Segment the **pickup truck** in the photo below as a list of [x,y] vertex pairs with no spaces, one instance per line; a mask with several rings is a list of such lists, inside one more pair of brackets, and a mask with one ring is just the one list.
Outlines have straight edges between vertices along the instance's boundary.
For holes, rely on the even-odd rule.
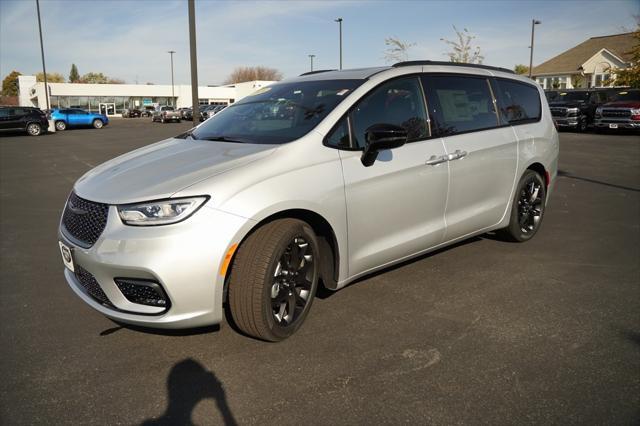
[[595,112],[598,106],[606,102],[608,98],[606,92],[602,90],[589,89],[583,90],[578,89],[574,90],[559,91],[553,96],[552,92],[547,95],[552,116],[558,128],[567,128],[582,132],[586,131],[589,126],[593,125]]
[[640,89],[623,89],[615,92],[612,97],[611,101],[600,106],[596,109],[595,116],[595,123],[596,130],[610,129],[614,130],[623,129],[633,129],[640,130]]
[[175,110],[174,106],[159,106],[152,114],[152,122],[158,122],[165,123],[171,121],[180,122],[182,118],[180,112]]

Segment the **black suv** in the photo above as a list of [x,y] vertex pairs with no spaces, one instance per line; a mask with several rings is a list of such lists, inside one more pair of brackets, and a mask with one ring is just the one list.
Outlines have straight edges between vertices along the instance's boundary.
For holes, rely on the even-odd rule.
[[4,106],[0,106],[0,132],[9,131],[23,131],[32,136],[37,136],[48,130],[48,119],[46,113],[39,109],[34,107]]
[[556,97],[548,96],[551,113],[558,128],[570,128],[579,131],[586,131],[588,127],[594,125],[595,112],[598,106],[602,105],[608,101],[608,96],[606,91],[593,89],[583,90],[574,90],[558,91]]

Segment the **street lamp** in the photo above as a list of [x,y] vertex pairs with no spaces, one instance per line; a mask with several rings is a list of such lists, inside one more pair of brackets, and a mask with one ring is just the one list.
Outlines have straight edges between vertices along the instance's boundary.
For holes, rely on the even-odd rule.
[[188,0],[189,31],[190,57],[191,79],[192,103],[192,119],[194,128],[199,122],[199,104],[198,87],[197,64],[196,39],[195,5],[193,0]]
[[534,39],[535,25],[541,24],[541,21],[534,19],[532,21],[531,37],[530,54],[529,76],[527,77],[531,78],[532,76],[532,65],[533,59],[534,43]]
[[47,77],[45,63],[45,59],[43,43],[42,32],[41,20],[40,13],[39,0],[36,0],[37,13],[39,32],[41,50],[41,54],[43,71],[44,86],[46,105],[48,111],[50,108],[49,95]]
[[310,59],[310,70],[312,73],[313,69],[313,62],[315,56],[317,56],[313,54],[309,54],[308,56]]
[[336,18],[338,19],[333,20],[339,24],[339,69],[342,70],[342,55],[343,57],[342,50],[342,23],[343,19],[341,18]]
[[171,105],[174,106],[175,99],[174,90],[174,80],[173,61],[173,54],[176,53],[175,51],[171,50],[167,52],[170,54],[171,60],[171,74],[172,94],[172,98]]

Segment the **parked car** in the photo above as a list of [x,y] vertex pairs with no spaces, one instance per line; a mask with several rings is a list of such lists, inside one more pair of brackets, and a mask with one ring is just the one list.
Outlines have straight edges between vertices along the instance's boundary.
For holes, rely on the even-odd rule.
[[48,130],[48,121],[46,113],[38,108],[30,107],[8,106],[0,106],[0,131],[4,132],[9,131],[15,132],[22,131],[32,136],[37,136]]
[[549,101],[549,106],[553,117],[556,123],[559,128],[568,128],[583,132],[593,125],[597,107],[607,101],[607,94],[605,90],[591,89],[575,89],[573,90],[559,91],[553,101]]
[[244,98],[186,133],[121,156],[92,169],[74,184],[60,222],[59,240],[68,283],[75,293],[90,306],[116,321],[159,328],[195,327],[222,322],[225,302],[236,326],[246,334],[272,342],[288,337],[301,326],[310,309],[319,284],[336,291],[364,275],[476,235],[494,231],[512,241],[525,242],[539,231],[557,172],[559,139],[542,89],[527,78],[498,67],[414,60],[385,67],[315,73],[279,82]]
[[191,108],[183,107],[182,108],[178,108],[177,110],[180,114],[182,119],[187,120],[191,120],[192,118],[192,110]]
[[137,118],[141,117],[142,113],[142,111],[138,109],[125,109],[122,114],[122,117],[125,118]]
[[199,109],[200,115],[200,122],[204,121],[210,117],[209,112],[214,109],[217,105],[201,105]]
[[97,129],[100,129],[109,124],[109,120],[107,116],[99,113],[94,113],[79,109],[53,109],[51,115],[51,119],[54,120],[56,130],[61,131],[65,130],[69,127],[91,126]]
[[640,89],[621,89],[612,92],[611,101],[598,107],[595,114],[595,124],[597,130],[610,129],[614,130],[621,129],[640,129]]
[[147,106],[142,110],[141,111],[141,117],[152,117],[154,110],[155,112],[155,107],[151,106]]
[[181,122],[181,113],[175,110],[173,106],[161,106],[154,111],[152,115],[152,121],[154,122],[159,121],[157,122],[165,123],[170,121],[177,122]]

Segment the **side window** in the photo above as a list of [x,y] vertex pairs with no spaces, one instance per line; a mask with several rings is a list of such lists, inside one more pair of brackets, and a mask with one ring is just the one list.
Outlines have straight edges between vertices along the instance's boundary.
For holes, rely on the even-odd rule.
[[541,106],[538,89],[530,85],[513,81],[498,79],[496,81],[498,96],[501,102],[500,108],[503,119],[510,124],[515,124],[539,121],[541,116]]
[[7,108],[0,108],[0,118],[7,117],[9,117],[11,114],[12,116],[12,110]]
[[350,148],[350,140],[349,135],[348,122],[347,117],[343,117],[333,129],[330,133],[325,140],[325,144],[332,147],[346,149]]
[[492,128],[498,126],[498,120],[488,80],[486,78],[478,77],[454,75],[427,75],[423,79],[432,118],[432,129],[436,129],[437,133],[441,136],[453,135],[459,133]]
[[408,133],[408,142],[424,139],[428,137],[428,129],[423,96],[418,77],[412,77],[390,81],[377,88],[363,98],[351,113],[353,132],[353,144],[358,148],[363,148],[365,144],[365,132],[370,126],[381,123],[398,125],[406,129]]

